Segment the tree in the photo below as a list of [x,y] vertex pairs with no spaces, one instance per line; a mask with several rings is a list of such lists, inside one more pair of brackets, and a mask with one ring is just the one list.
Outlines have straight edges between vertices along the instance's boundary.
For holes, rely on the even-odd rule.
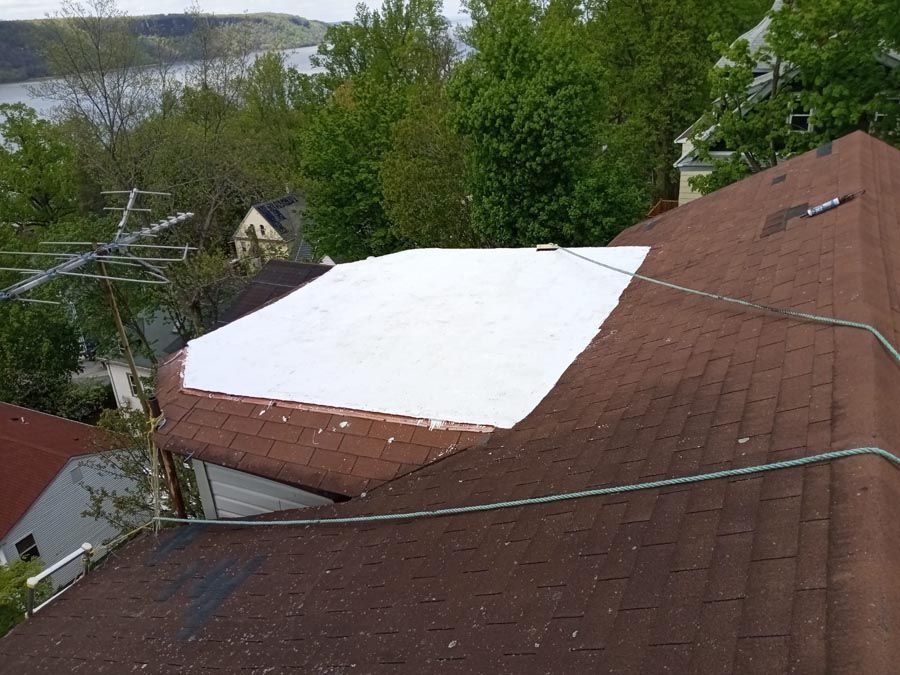
[[[28,578],[37,574],[44,568],[39,559],[34,558],[27,560],[17,559],[0,566],[0,639],[4,636],[8,631],[25,618],[27,593],[26,582]],[[41,603],[52,594],[52,585],[47,578],[39,584],[35,591],[35,605]]]
[[164,289],[163,306],[172,320],[182,339],[186,341],[194,338],[215,327],[221,314],[243,285],[246,276],[244,267],[216,251],[200,251],[183,263],[173,264],[168,271],[171,284]]
[[131,131],[161,100],[162,88],[157,69],[147,68],[137,36],[131,31],[126,15],[117,7],[115,0],[64,0],[56,20],[48,22],[44,45],[45,59],[54,75],[36,88],[38,94],[58,103],[72,135],[79,140],[83,160],[97,180],[117,187],[134,185],[137,175],[137,166],[150,148],[134,144]]
[[56,407],[66,392],[71,375],[79,369],[79,335],[66,315],[60,308],[0,301],[0,400],[30,408],[55,413]]
[[[328,96],[301,133],[300,171],[307,194],[308,224],[306,234],[321,253],[347,259],[384,254],[404,247],[405,226],[394,227],[385,208],[384,176],[398,176],[396,164],[385,175],[381,170],[396,138],[395,128],[411,111],[421,90],[443,86],[455,55],[447,21],[441,15],[438,0],[386,0],[378,12],[359,4],[355,22],[331,27],[319,52],[318,63],[326,70],[319,78]],[[306,93],[316,93],[316,88],[306,87]]]
[[[121,491],[81,483],[89,497],[89,507],[82,515],[107,522],[122,535],[148,522],[153,513],[155,484],[159,484],[162,516],[174,516],[161,466],[157,466],[157,472],[154,480],[152,456],[147,441],[149,426],[147,416],[141,411],[130,409],[104,410],[97,426],[104,432],[97,444],[95,454],[85,460],[85,465],[94,469],[102,475],[118,479],[129,479],[131,487]],[[196,484],[196,478],[187,460],[175,461],[175,469],[189,517],[202,517],[202,508]]]
[[432,92],[423,92],[422,100],[415,101],[404,118],[395,125],[390,147],[381,164],[380,178],[383,194],[383,207],[390,222],[390,230],[395,239],[415,247],[457,247],[474,246],[480,243],[471,227],[471,200],[468,193],[468,145],[452,127],[452,108],[441,86]]
[[810,123],[816,144],[858,128],[888,140],[897,140],[900,129],[900,71],[897,53],[900,48],[900,4],[895,0],[797,0],[788,3],[774,15],[765,53],[772,59],[787,64],[786,69],[795,68],[799,78],[799,102],[803,109],[811,111]]
[[69,217],[77,210],[76,193],[77,173],[72,148],[62,140],[58,129],[49,122],[38,118],[34,110],[21,104],[2,104],[0,108],[0,225],[13,225],[22,233],[32,226],[45,226]]
[[533,245],[547,240],[564,244],[603,244],[638,217],[644,204],[638,183],[622,164],[605,152],[607,145],[603,132],[604,92],[589,53],[583,11],[575,0],[552,0],[546,4],[527,0],[473,0],[469,5],[473,25],[465,31],[465,39],[474,51],[457,69],[451,83],[451,96],[457,103],[456,128],[470,140],[473,202],[472,210],[473,226],[489,245]]
[[[900,49],[900,6],[895,2],[878,2],[874,0],[797,0],[773,14],[765,45],[753,54],[745,40],[721,49],[727,61],[723,67],[714,68],[710,74],[714,102],[695,127],[692,139],[702,157],[710,158],[712,148],[725,148],[735,153],[729,158],[715,160],[712,174],[691,179],[695,188],[707,193],[747,174],[769,168],[788,158],[859,128],[896,144],[900,135],[900,67],[891,52]],[[766,64],[772,73],[771,78],[754,78],[756,63]],[[808,124],[798,127],[791,122],[795,113],[808,114]]]
[[246,139],[253,150],[246,154],[246,161],[251,165],[247,168],[252,174],[264,176],[275,185],[279,185],[284,192],[291,192],[297,189],[297,158],[301,151],[298,131],[306,125],[309,117],[309,96],[316,97],[315,93],[307,91],[307,84],[314,79],[286,66],[283,54],[272,52],[258,56],[250,67],[244,82],[243,103],[238,122],[240,132]]
[[716,34],[729,41],[758,21],[771,4],[771,0],[744,0],[716,3],[699,0],[591,0],[587,3],[589,14],[587,30],[589,48],[594,55],[598,77],[606,82],[606,117],[611,126],[608,143],[611,152],[618,155],[644,180],[653,200],[677,197],[678,177],[673,165],[678,156],[673,140],[701,115],[710,99],[707,77],[710,65],[718,55],[708,37]]

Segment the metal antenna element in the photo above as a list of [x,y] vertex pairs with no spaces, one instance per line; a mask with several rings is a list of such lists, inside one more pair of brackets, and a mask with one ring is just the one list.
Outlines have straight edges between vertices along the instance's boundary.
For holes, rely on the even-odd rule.
[[[133,352],[121,316],[112,282],[117,281],[150,284],[168,284],[169,280],[159,265],[184,260],[193,248],[186,246],[162,246],[140,243],[175,225],[192,218],[194,213],[180,213],[132,232],[127,230],[130,213],[138,211],[148,213],[149,209],[135,207],[139,195],[172,196],[168,193],[145,191],[134,188],[129,191],[110,191],[101,194],[128,194],[128,199],[125,208],[111,208],[107,210],[121,210],[122,214],[112,241],[102,244],[87,242],[41,242],[48,245],[75,246],[92,246],[91,250],[84,253],[52,252],[33,253],[0,251],[0,255],[5,254],[62,258],[61,262],[45,270],[36,270],[28,268],[0,268],[0,270],[31,274],[31,276],[0,291],[0,301],[13,300],[51,304],[60,303],[21,297],[30,291],[56,278],[69,276],[99,279],[106,292],[119,340],[128,364],[134,386],[144,412],[151,419],[147,437],[153,465],[155,503],[160,504],[158,485],[157,461],[161,463],[174,510],[182,519],[187,515],[174,461],[170,452],[157,447],[152,435],[162,414],[151,406],[134,359]],[[151,278],[144,279],[113,276],[107,273],[107,265],[119,265],[137,267]],[[130,252],[131,247],[182,252],[180,257],[146,257]],[[100,274],[76,272],[82,267],[91,263],[98,263]],[[157,506],[157,523],[160,511]]]
[[[140,195],[171,196],[167,193],[144,191],[135,188],[129,191],[110,191],[101,194],[128,194],[128,200],[125,207],[117,210],[123,211],[112,242],[95,245],[90,242],[41,242],[54,245],[94,245],[93,249],[84,253],[35,253],[3,251],[0,255],[20,255],[64,258],[62,262],[45,270],[37,270],[29,268],[2,268],[8,271],[16,271],[33,275],[0,290],[0,301],[24,300],[23,295],[36,288],[59,277],[73,276],[148,284],[166,284],[168,280],[154,262],[173,262],[185,259],[188,251],[194,249],[186,246],[160,247],[140,243],[175,225],[184,222],[193,217],[193,213],[179,213],[129,233],[127,229],[130,213],[137,211],[145,212],[149,210],[134,206]],[[75,272],[80,268],[90,263],[108,260],[110,264],[136,266],[149,273],[152,278],[146,279],[123,277],[113,277],[106,274],[92,274]],[[164,248],[182,251],[182,258],[148,258],[132,254],[129,250],[131,246],[145,248]]]

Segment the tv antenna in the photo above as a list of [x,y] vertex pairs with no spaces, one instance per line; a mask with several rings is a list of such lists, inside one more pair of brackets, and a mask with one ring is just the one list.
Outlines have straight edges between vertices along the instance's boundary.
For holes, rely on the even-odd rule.
[[[108,282],[113,281],[148,284],[169,284],[161,265],[185,260],[189,251],[194,249],[188,246],[170,246],[142,243],[176,224],[184,222],[193,217],[193,213],[180,213],[133,231],[128,230],[129,217],[134,212],[150,212],[150,209],[135,207],[139,195],[170,196],[170,193],[143,191],[135,188],[129,191],[109,191],[101,193],[107,195],[128,194],[126,207],[106,207],[106,210],[115,210],[123,212],[112,241],[102,244],[85,241],[45,241],[40,244],[50,246],[92,246],[91,250],[82,253],[50,252],[0,251],[0,255],[58,258],[63,260],[47,269],[0,267],[0,271],[18,272],[31,275],[25,279],[0,290],[0,301],[15,300],[48,304],[60,304],[55,302],[24,297],[29,292],[49,282],[62,277],[94,278]],[[105,269],[107,265],[114,265],[140,268],[148,276],[140,277],[110,276]],[[147,255],[136,255],[133,249],[181,251],[181,257],[151,257]],[[99,263],[101,274],[76,271],[92,263]]]
[[[0,267],[0,271],[28,274],[27,278],[0,290],[0,301],[17,301],[47,304],[61,304],[55,301],[24,297],[31,291],[58,278],[73,277],[98,279],[102,282],[111,308],[120,343],[125,354],[137,395],[153,429],[157,420],[137,369],[112,285],[113,281],[157,285],[170,283],[164,272],[164,265],[186,260],[189,251],[197,249],[187,246],[172,246],[144,243],[171,227],[189,220],[195,214],[188,212],[174,215],[132,231],[128,227],[131,214],[137,212],[149,213],[152,209],[136,207],[140,195],[171,196],[171,193],[146,191],[135,188],[126,191],[104,191],[103,195],[128,195],[126,207],[107,207],[103,210],[122,211],[113,240],[102,244],[88,241],[45,241],[40,244],[48,246],[78,247],[91,246],[90,250],[80,253],[53,251],[46,252],[0,251],[0,255],[55,258],[62,261],[46,269],[15,267]],[[184,503],[171,453],[157,449],[150,433],[152,460],[154,464],[160,457],[175,511],[183,518],[186,514]],[[137,268],[144,273],[144,277],[111,276],[106,265]],[[77,271],[94,263],[98,265],[100,273]],[[155,489],[155,515],[159,515],[159,492]],[[133,249],[148,249],[149,255],[136,254]],[[171,251],[168,255],[159,251]]]

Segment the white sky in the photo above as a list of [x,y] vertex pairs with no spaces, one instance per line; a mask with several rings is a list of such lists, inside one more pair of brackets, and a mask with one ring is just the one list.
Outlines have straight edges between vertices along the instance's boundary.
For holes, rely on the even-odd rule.
[[[261,1],[241,0],[200,0],[200,6],[203,11],[218,14],[252,12],[277,12],[298,15],[313,19],[328,21],[348,20],[352,18],[357,0],[265,0]],[[60,4],[59,0],[0,0],[0,20],[40,18],[58,11]],[[119,7],[131,14],[182,13],[189,7],[191,0],[157,0],[151,3],[139,0],[118,0]],[[445,0],[444,13],[452,19],[458,17],[461,13],[459,0]],[[366,0],[366,4],[375,7],[381,5],[380,0]]]

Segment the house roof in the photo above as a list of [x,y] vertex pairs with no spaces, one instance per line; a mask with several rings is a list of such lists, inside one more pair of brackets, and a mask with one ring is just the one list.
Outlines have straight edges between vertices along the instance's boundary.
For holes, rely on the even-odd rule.
[[[571,273],[568,261],[533,249],[431,250],[411,251],[339,266],[323,278],[242,319],[190,343],[186,353],[162,369],[157,394],[170,422],[161,432],[163,447],[179,453],[330,495],[355,496],[383,482],[465,448],[484,443],[495,425],[510,426],[534,407],[595,334],[628,282],[627,276],[584,268]],[[577,250],[634,270],[647,254],[646,246]],[[285,345],[282,349],[260,348],[270,344]],[[466,326],[464,331],[447,330],[449,326]]]
[[[329,274],[248,316],[189,342],[184,371],[185,388],[266,400],[279,400],[455,423],[510,427],[534,408],[593,337],[616,303],[629,278],[611,271],[572,266],[566,258],[531,249],[415,249],[337,266]],[[581,248],[580,252],[630,270],[637,269],[647,253],[647,247]]]
[[156,392],[167,421],[157,437],[160,445],[170,451],[289,484],[331,497],[356,496],[391,479],[465,448],[483,444],[493,428],[475,425],[435,424],[427,420],[266,399],[230,396],[185,388],[182,377],[184,354],[160,367]]
[[217,323],[217,327],[228,324],[278,299],[330,270],[332,266],[281,260],[269,260],[263,266],[231,303]]
[[[783,0],[774,0],[773,4],[769,11],[757,24],[739,37],[735,42],[739,40],[744,40],[748,42],[750,55],[754,55],[766,45],[766,40],[771,21],[772,14],[779,12],[783,6]],[[765,61],[759,61],[757,65],[757,71],[772,71],[772,64]],[[731,65],[731,61],[723,56],[717,62],[717,67],[723,67]]]
[[[314,252],[312,247],[302,236],[303,214],[305,207],[305,200],[292,195],[286,195],[276,199],[252,205],[251,210],[255,209],[276,231],[284,241],[290,243],[290,259],[295,262],[312,262],[314,258]],[[243,220],[233,238],[238,239],[249,239],[242,231]]]
[[[900,546],[894,525],[900,498],[898,472],[880,457],[866,456],[771,472],[562,502],[407,521],[302,527],[183,527],[133,543],[0,643],[4,667],[49,670],[150,667],[358,670],[550,672],[786,672],[892,672],[900,654],[896,633],[900,620]],[[371,491],[365,498],[304,512],[302,517],[397,512],[484,503],[752,465],[850,447],[873,445],[900,452],[900,367],[868,332],[762,313],[634,280],[598,335],[535,410],[511,430],[496,432],[480,450],[459,452]],[[705,290],[872,323],[893,343],[900,342],[900,315],[895,311],[900,240],[900,152],[857,132],[822,152],[811,152],[625,231],[613,244],[652,246],[640,272]],[[774,214],[804,203],[814,204],[864,187],[864,196],[811,219],[780,217],[781,227],[768,226]]]
[[304,204],[295,196],[291,195],[287,195],[265,202],[254,204],[251,208],[256,209],[265,220],[271,226],[286,240],[291,239],[295,236],[300,224],[300,216]]
[[3,467],[0,477],[0,540],[10,531],[72,457],[96,452],[97,430],[91,426],[14,405],[0,402],[0,463]]

